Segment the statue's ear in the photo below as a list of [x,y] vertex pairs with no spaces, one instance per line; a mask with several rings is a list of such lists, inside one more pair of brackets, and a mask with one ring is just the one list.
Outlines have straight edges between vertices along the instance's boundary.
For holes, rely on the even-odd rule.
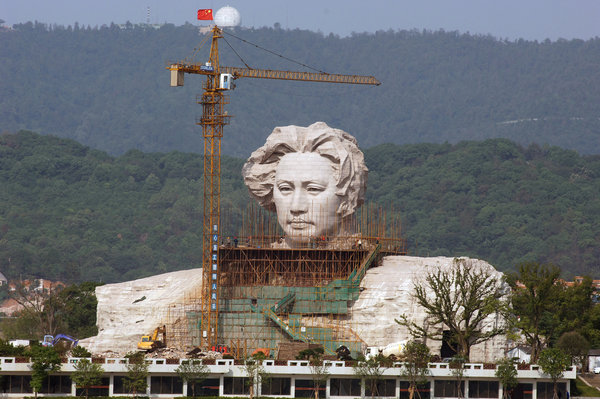
[[343,198],[341,203],[340,204],[336,213],[343,218],[348,216],[352,214],[353,212],[350,202],[347,197]]

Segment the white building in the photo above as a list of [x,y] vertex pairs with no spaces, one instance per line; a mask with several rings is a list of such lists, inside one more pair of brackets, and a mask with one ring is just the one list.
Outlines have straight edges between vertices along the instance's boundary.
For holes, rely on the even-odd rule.
[[[313,377],[308,362],[299,360],[279,362],[274,360],[264,360],[263,367],[270,377],[267,383],[258,385],[255,389],[257,396],[284,398],[314,398]],[[243,364],[232,359],[206,360],[210,373],[207,379],[195,386],[194,392],[196,396],[250,396]],[[149,367],[146,395],[155,398],[168,398],[186,396],[192,387],[179,379],[175,371],[184,359],[147,359]],[[322,398],[342,399],[371,397],[369,384],[362,384],[349,363],[342,361],[327,361],[329,376],[326,383],[319,391]],[[462,389],[465,398],[489,399],[502,397],[503,388],[495,376],[495,365],[480,363],[470,363],[465,365]],[[0,385],[4,398],[19,398],[33,394],[29,385],[31,378],[31,364],[17,358],[2,357],[0,361],[2,379]],[[516,399],[552,399],[553,383],[535,364],[527,367],[519,367],[518,372],[519,385],[512,391],[511,398]],[[130,394],[125,391],[123,382],[127,372],[127,358],[91,358],[92,363],[101,364],[104,374],[101,384],[89,391],[91,396],[119,396]],[[457,381],[447,363],[430,363],[428,382],[419,389],[422,399],[447,398],[457,397]],[[76,388],[70,377],[78,358],[68,358],[59,371],[47,380],[39,396],[70,396],[81,395],[81,388]],[[378,397],[405,399],[409,397],[407,380],[402,377],[403,369],[402,363],[394,363],[393,367],[386,368],[378,385]],[[570,367],[559,382],[559,387],[562,397],[566,398],[569,390],[568,380],[576,378],[575,367]]]

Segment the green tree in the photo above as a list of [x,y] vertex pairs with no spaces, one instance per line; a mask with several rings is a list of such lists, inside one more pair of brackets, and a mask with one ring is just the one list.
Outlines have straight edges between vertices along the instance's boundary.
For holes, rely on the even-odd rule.
[[409,384],[409,399],[413,399],[415,392],[420,399],[421,397],[418,387],[427,382],[427,376],[430,374],[428,364],[431,358],[431,354],[429,348],[421,342],[415,340],[408,342],[403,352],[404,367],[402,369],[402,376],[408,380]]
[[270,374],[266,370],[263,365],[263,361],[265,357],[264,353],[260,352],[255,355],[245,360],[243,367],[246,377],[246,382],[249,388],[250,398],[254,398],[259,383],[264,384],[268,383],[270,379]]
[[125,356],[128,360],[127,367],[127,374],[124,379],[124,386],[126,390],[133,394],[135,398],[139,392],[145,394],[147,387],[148,365],[145,360],[144,352],[130,352]]
[[510,399],[510,392],[513,388],[517,386],[518,382],[517,377],[517,370],[514,363],[512,359],[508,358],[503,358],[497,361],[497,366],[495,374],[502,386],[503,392],[503,399]]
[[27,351],[25,347],[21,346],[16,347],[11,344],[7,341],[0,339],[0,356],[4,357],[25,356]]
[[89,387],[100,383],[104,370],[100,364],[93,363],[89,360],[81,357],[74,366],[75,371],[71,374],[71,378],[75,383],[77,387],[85,389],[85,397],[88,398],[89,394]]
[[589,342],[579,333],[575,331],[563,333],[556,343],[556,348],[561,350],[570,357],[570,362],[580,365],[585,370],[587,363],[586,361],[590,346]]
[[97,299],[95,295],[95,288],[103,284],[92,282],[84,282],[80,284],[74,284],[66,287],[58,294],[61,305],[62,303],[61,317],[65,325],[65,332],[80,339],[86,338],[92,336],[97,335],[96,317],[97,309]]
[[30,367],[32,371],[31,380],[31,386],[34,391],[35,397],[37,398],[38,393],[42,388],[44,380],[52,373],[59,371],[61,366],[61,361],[58,353],[52,347],[34,346],[30,350],[31,363]]
[[425,275],[424,282],[415,282],[412,297],[426,312],[429,322],[427,326],[410,321],[404,314],[396,322],[408,328],[411,335],[415,338],[430,338],[436,340],[444,340],[443,330],[449,329],[451,337],[449,344],[463,357],[468,361],[471,346],[488,340],[504,332],[503,328],[486,322],[489,316],[503,312],[506,304],[504,299],[505,293],[501,280],[495,275],[493,270],[469,260],[456,258],[452,267],[447,270],[439,269],[429,272]]
[[553,399],[558,399],[558,379],[562,378],[566,369],[570,364],[568,355],[558,348],[547,348],[542,350],[539,357],[538,363],[544,373],[549,376],[553,383]]
[[559,338],[566,333],[577,332],[583,335],[589,333],[589,325],[594,305],[592,301],[594,294],[593,280],[588,275],[580,280],[579,279],[572,285],[561,287],[560,293],[558,317],[559,322],[552,336],[552,343],[555,345]]
[[195,385],[200,383],[208,377],[209,373],[209,368],[205,365],[199,360],[195,360],[186,360],[181,363],[175,371],[181,380],[187,383],[188,389],[191,385],[192,391],[192,396],[196,397],[195,392]]
[[557,283],[560,273],[560,269],[554,265],[535,263],[524,263],[519,265],[517,273],[507,274],[507,280],[512,289],[512,313],[514,317],[510,318],[511,324],[521,332],[532,349],[531,356],[531,363],[537,362],[541,350],[547,343],[558,323],[556,316],[559,308],[560,287]]
[[372,397],[378,396],[378,386],[383,376],[384,370],[392,365],[392,361],[385,357],[379,354],[379,355],[365,359],[364,358],[360,359],[352,366],[354,374],[361,379],[361,383],[363,387],[367,386],[370,391]]
[[467,360],[462,355],[456,355],[450,359],[449,366],[451,370],[451,374],[455,377],[456,383],[457,392],[457,396],[459,399],[464,397],[463,389],[464,381],[464,366]]
[[329,369],[330,365],[323,361],[324,350],[323,347],[318,347],[314,348],[310,348],[300,351],[296,358],[299,360],[309,360],[309,366],[313,383],[315,399],[318,399],[321,387],[325,385],[330,374]]
[[315,399],[319,399],[319,393],[322,386],[325,386],[330,374],[329,370],[330,364],[324,362],[323,357],[324,349],[321,347],[315,348],[313,354],[309,358],[309,366],[313,383]]
[[88,358],[92,356],[91,352],[88,351],[85,347],[78,345],[71,349],[71,356],[77,358]]

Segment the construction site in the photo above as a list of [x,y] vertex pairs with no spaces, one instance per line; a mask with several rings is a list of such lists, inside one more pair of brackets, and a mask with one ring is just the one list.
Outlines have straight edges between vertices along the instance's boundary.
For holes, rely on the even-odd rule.
[[[367,169],[354,138],[343,132],[338,132],[354,149],[362,164],[361,199],[348,214],[333,214],[314,209],[305,212],[330,220],[313,220],[311,226],[333,226],[316,234],[310,233],[306,221],[296,222],[294,245],[289,245],[290,234],[282,229],[280,221],[270,211],[251,207],[243,212],[236,210],[229,213],[221,210],[220,195],[221,142],[224,128],[230,118],[224,106],[230,102],[225,92],[235,89],[234,81],[243,78],[272,79],[345,84],[380,85],[373,76],[345,75],[325,73],[281,71],[221,66],[219,56],[219,42],[227,32],[215,26],[205,40],[211,39],[208,61],[199,63],[189,59],[169,65],[172,87],[183,86],[185,73],[205,76],[204,91],[197,101],[202,107],[202,115],[196,122],[202,129],[204,140],[204,198],[202,256],[202,286],[179,303],[170,305],[165,322],[169,345],[174,347],[226,351],[238,358],[244,358],[259,349],[272,354],[285,342],[299,342],[322,345],[326,354],[333,355],[340,346],[345,346],[350,352],[361,353],[365,344],[348,323],[349,305],[358,299],[360,283],[368,268],[374,266],[385,255],[405,253],[405,244],[401,237],[401,225],[398,215],[374,206],[359,208],[364,199]],[[334,130],[323,124],[316,127]],[[327,156],[320,161],[329,163]]]
[[335,355],[338,348],[343,345],[355,354],[363,352],[367,343],[352,329],[349,314],[350,305],[358,299],[361,281],[368,268],[376,266],[383,256],[404,254],[406,242],[400,237],[401,225],[398,215],[389,214],[376,207],[365,207],[353,219],[342,224],[343,230],[354,232],[346,235],[315,237],[299,248],[278,248],[283,234],[274,216],[259,209],[253,209],[245,215],[245,224],[234,234],[225,235],[218,245],[219,272],[211,276],[211,283],[217,286],[216,295],[208,299],[203,295],[206,291],[200,288],[181,303],[170,305],[166,319],[169,347],[188,348],[203,347],[202,308],[202,300],[216,300],[211,316],[216,321],[214,335],[216,339],[206,349],[230,353],[237,358],[245,358],[258,349],[273,355],[279,352],[282,343],[299,342],[322,346],[326,354]]

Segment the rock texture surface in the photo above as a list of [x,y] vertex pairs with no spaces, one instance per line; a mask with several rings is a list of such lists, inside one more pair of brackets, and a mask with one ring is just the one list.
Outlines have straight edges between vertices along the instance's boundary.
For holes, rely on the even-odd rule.
[[[98,300],[98,336],[84,340],[80,343],[94,353],[111,351],[123,354],[136,348],[136,344],[142,334],[148,334],[159,325],[166,324],[167,309],[174,304],[181,303],[186,295],[197,291],[201,285],[201,268],[169,273],[123,283],[106,285],[96,288]],[[429,257],[392,256],[384,258],[381,266],[369,269],[361,284],[362,291],[359,298],[351,307],[351,328],[370,346],[384,346],[388,344],[410,338],[406,330],[393,320],[404,314],[416,322],[425,321],[425,315],[421,308],[412,300],[411,295],[414,280],[422,278],[428,271],[437,268],[451,268],[454,258],[438,257]],[[471,361],[491,361],[503,356],[506,342],[503,336],[474,347],[471,354]],[[500,277],[502,275],[486,262],[473,260],[476,267],[488,268]],[[442,343],[429,340],[428,344],[434,354],[439,352]],[[490,323],[499,322],[492,319]]]
[[[404,314],[411,320],[418,324],[424,324],[426,316],[422,308],[416,304],[411,297],[414,282],[423,278],[428,272],[437,268],[448,269],[453,265],[454,258],[442,257],[429,257],[391,256],[385,258],[381,266],[369,269],[361,283],[361,293],[359,298],[353,305],[351,309],[351,322],[353,330],[370,346],[383,346],[395,342],[410,339],[407,329],[397,324],[394,320]],[[471,352],[471,360],[489,362],[503,356],[506,343],[505,337],[500,336],[485,343],[474,346]],[[488,269],[500,279],[503,275],[486,262],[472,259],[466,259],[476,267]],[[440,354],[441,342],[429,340],[427,343],[433,354]],[[499,319],[490,318],[485,321],[490,325],[503,322]]]
[[98,336],[79,341],[81,345],[85,347],[93,353],[112,352],[120,355],[137,349],[137,343],[142,335],[151,333],[158,326],[166,323],[167,311],[170,305],[181,303],[185,297],[196,291],[201,286],[202,278],[202,269],[189,269],[121,283],[104,285],[96,288],[96,295],[98,300],[97,317],[97,323],[99,332]]

